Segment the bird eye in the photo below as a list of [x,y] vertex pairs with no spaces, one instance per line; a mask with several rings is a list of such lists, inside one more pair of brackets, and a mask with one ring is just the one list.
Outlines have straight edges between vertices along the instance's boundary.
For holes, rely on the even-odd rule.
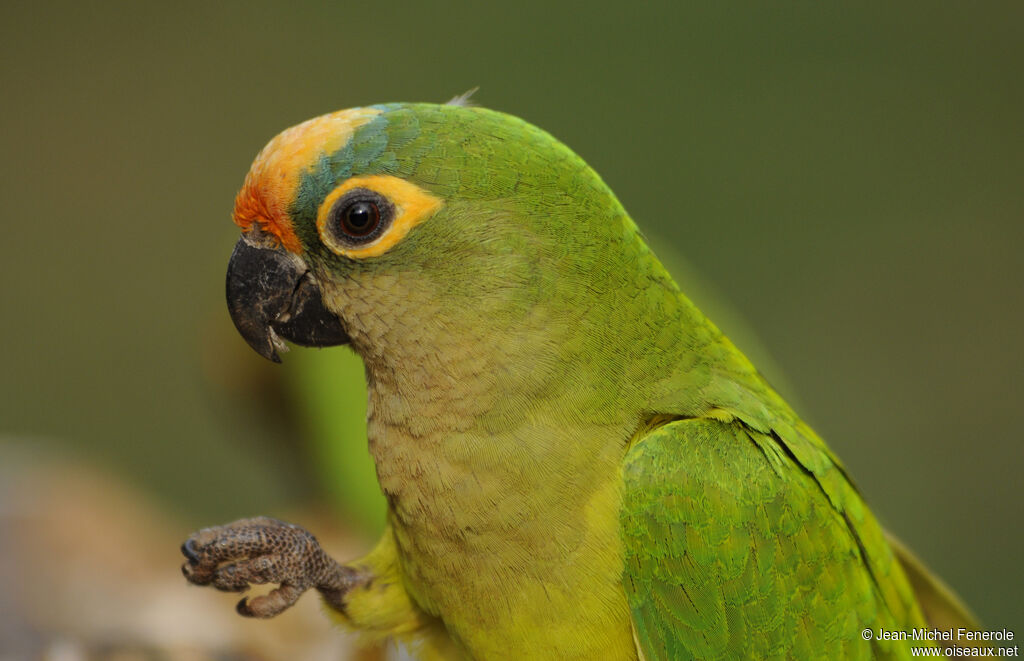
[[358,201],[346,207],[342,212],[340,225],[345,234],[357,238],[361,238],[371,233],[378,225],[380,221],[380,212],[378,206],[372,202]]
[[322,244],[336,255],[351,259],[363,259],[383,255],[405,237],[414,227],[435,215],[444,204],[442,200],[413,183],[391,175],[367,175],[348,178],[339,184],[321,200],[316,212],[316,230]]
[[335,236],[346,244],[355,245],[367,243],[378,237],[386,228],[394,209],[385,197],[374,191],[366,189],[354,189],[342,197],[333,205],[330,215]]

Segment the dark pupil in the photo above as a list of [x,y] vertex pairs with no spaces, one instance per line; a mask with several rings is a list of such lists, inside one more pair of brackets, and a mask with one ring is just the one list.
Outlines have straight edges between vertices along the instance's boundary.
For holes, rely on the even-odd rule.
[[356,202],[347,208],[341,222],[346,234],[350,234],[356,236],[365,236],[377,228],[377,223],[380,222],[380,212],[377,208],[377,205],[372,202]]

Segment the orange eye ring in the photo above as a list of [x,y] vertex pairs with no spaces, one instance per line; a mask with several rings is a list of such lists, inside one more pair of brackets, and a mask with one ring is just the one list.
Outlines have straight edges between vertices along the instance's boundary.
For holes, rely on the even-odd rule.
[[324,229],[338,244],[356,248],[370,243],[387,231],[395,216],[395,208],[386,197],[375,191],[360,187],[351,189],[335,201],[328,212],[328,219]]
[[[415,184],[391,175],[373,175],[350,178],[331,191],[322,202],[318,210],[317,227],[321,240],[332,252],[350,258],[361,259],[382,255],[406,236],[412,228],[433,216],[443,205],[443,201]],[[359,229],[353,224],[346,228],[345,224],[350,213],[360,204],[369,206],[360,207],[360,222],[369,221]],[[375,216],[372,207],[376,207],[376,224],[368,230]]]

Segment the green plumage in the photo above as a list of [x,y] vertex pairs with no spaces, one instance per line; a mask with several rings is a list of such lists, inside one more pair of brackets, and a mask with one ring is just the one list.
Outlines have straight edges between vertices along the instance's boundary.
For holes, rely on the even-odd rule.
[[877,522],[864,515],[860,500],[847,484],[845,497],[857,503],[858,521],[833,506],[814,477],[786,455],[768,459],[780,440],[750,429],[739,422],[700,419],[672,421],[644,437],[628,452],[623,470],[625,490],[621,520],[626,549],[625,580],[638,637],[648,659],[824,658],[833,659],[903,658],[909,652],[893,643],[866,643],[859,635],[863,628],[897,630],[924,624],[908,587],[894,567],[892,553],[878,535]]
[[[905,630],[926,624],[904,570],[839,462],[720,331],[686,298],[646,245],[632,220],[598,175],[567,147],[524,121],[485,109],[421,104],[384,104],[334,153],[313,153],[287,202],[288,223],[302,243],[302,257],[366,365],[369,388],[369,444],[389,506],[386,538],[367,566],[392,577],[380,602],[349,601],[346,614],[354,628],[443,638],[470,658],[831,659],[906,658],[909,645],[862,640],[863,629]],[[406,181],[439,201],[439,210],[380,255],[356,259],[323,241],[317,222],[325,196],[354,176]]]

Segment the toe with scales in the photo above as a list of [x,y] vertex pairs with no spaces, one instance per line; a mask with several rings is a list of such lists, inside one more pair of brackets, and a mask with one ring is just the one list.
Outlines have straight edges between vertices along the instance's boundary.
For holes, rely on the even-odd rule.
[[187,580],[193,584],[212,587],[224,591],[244,592],[253,584],[278,584],[269,594],[240,600],[237,611],[244,616],[262,618],[273,617],[293,605],[304,592],[311,588],[317,589],[329,604],[343,611],[345,594],[360,581],[359,572],[352,568],[339,564],[324,552],[313,535],[301,527],[266,517],[255,517],[197,531],[182,544],[181,550],[186,559],[182,571]]

